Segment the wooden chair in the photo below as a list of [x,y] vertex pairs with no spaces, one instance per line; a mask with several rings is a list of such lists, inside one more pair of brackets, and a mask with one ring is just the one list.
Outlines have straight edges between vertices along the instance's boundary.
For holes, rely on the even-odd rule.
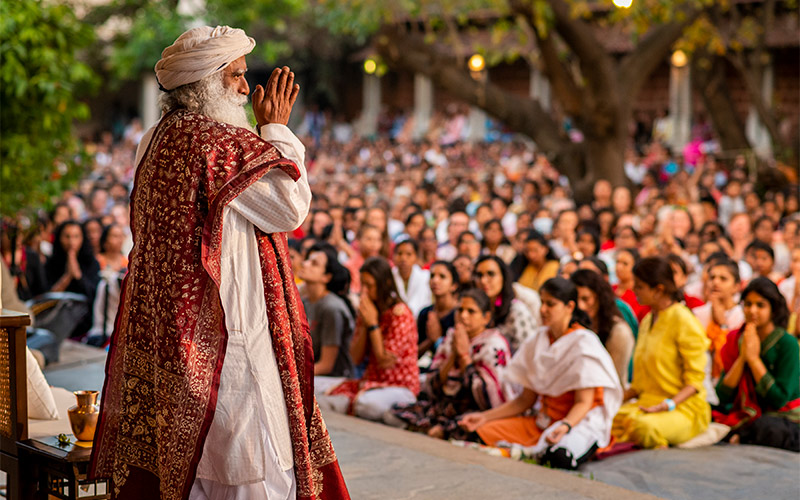
[[5,310],[0,314],[0,469],[7,473],[6,497],[14,500],[23,498],[21,490],[18,441],[28,439],[26,349],[26,327],[31,324],[28,314]]

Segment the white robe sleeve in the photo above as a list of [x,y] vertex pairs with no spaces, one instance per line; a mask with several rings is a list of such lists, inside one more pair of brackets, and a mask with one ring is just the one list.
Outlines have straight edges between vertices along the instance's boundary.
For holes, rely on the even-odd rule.
[[295,163],[300,173],[300,177],[296,182],[290,178],[288,174],[277,168],[270,171],[231,201],[229,207],[237,211],[258,228],[267,233],[273,233],[291,231],[300,226],[307,216],[310,205],[311,197],[304,160],[305,147],[286,126],[278,124],[268,124],[261,127],[261,137],[275,146],[283,156]]

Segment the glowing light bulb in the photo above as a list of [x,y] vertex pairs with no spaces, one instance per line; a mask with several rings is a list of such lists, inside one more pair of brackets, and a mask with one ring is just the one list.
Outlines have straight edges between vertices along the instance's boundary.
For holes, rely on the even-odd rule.
[[377,68],[377,63],[375,60],[371,59],[366,59],[363,66],[364,67],[364,71],[368,74],[373,74],[376,72]]
[[485,67],[485,60],[483,56],[479,54],[473,54],[468,61],[468,66],[470,70],[474,72],[478,72],[482,71]]
[[673,66],[680,68],[685,66],[688,62],[688,58],[685,52],[681,50],[676,50],[672,55],[670,60]]
[[629,8],[632,4],[632,0],[613,0],[613,4],[617,7],[622,8]]

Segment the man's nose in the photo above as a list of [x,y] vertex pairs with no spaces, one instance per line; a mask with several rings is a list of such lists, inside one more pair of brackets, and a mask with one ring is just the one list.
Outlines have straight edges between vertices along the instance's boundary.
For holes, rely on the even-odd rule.
[[246,79],[242,78],[241,83],[239,89],[239,93],[245,95],[245,96],[249,95],[250,90],[247,82]]

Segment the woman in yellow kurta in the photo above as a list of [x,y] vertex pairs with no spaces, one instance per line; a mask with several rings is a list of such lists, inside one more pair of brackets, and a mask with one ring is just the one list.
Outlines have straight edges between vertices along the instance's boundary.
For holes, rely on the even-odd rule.
[[634,268],[634,291],[640,303],[653,308],[642,321],[634,354],[632,387],[625,391],[624,399],[628,402],[621,407],[614,420],[612,434],[621,441],[631,441],[645,448],[659,448],[682,443],[705,431],[710,421],[711,412],[703,386],[709,341],[702,326],[689,309],[678,301],[679,293],[673,279],[671,268],[665,259],[654,257],[641,260]]

